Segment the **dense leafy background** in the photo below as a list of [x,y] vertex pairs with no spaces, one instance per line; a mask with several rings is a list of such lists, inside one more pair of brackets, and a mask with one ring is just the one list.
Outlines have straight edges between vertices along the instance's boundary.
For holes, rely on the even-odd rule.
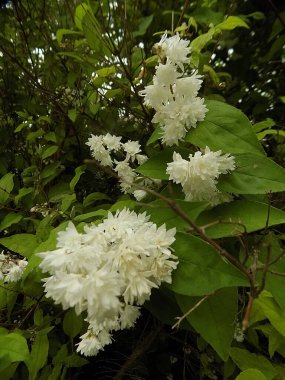
[[[138,170],[151,177],[165,179],[165,168],[172,151],[160,152],[151,121],[153,112],[145,107],[138,91],[151,81],[156,61],[151,52],[152,46],[160,38],[156,33],[187,23],[179,29],[192,41],[191,65],[204,75],[203,96],[207,97],[209,112],[198,128],[187,135],[187,141],[200,147],[208,146],[237,154],[239,168],[233,175],[222,180],[219,188],[242,195],[238,201],[209,210],[203,202],[189,206],[174,189],[179,206],[200,226],[210,225],[206,230],[208,236],[217,239],[236,258],[258,250],[260,263],[266,262],[266,247],[271,246],[273,259],[280,256],[284,237],[284,200],[281,192],[285,189],[284,170],[285,151],[284,128],[285,102],[284,48],[285,38],[285,6],[281,1],[207,0],[191,1],[185,9],[183,1],[117,1],[115,9],[113,1],[17,0],[0,3],[0,239],[1,249],[29,258],[29,266],[21,283],[0,286],[0,379],[109,379],[113,378],[146,379],[284,379],[285,338],[284,319],[284,277],[268,273],[266,280],[266,290],[254,302],[249,329],[243,343],[231,342],[235,327],[230,321],[241,320],[247,301],[247,281],[243,274],[223,260],[199,237],[185,234],[185,222],[159,201],[151,198],[145,208],[157,224],[165,223],[180,230],[175,247],[181,261],[185,260],[185,265],[176,272],[173,285],[154,293],[135,329],[116,333],[113,344],[96,357],[88,360],[76,354],[74,346],[84,325],[83,319],[71,310],[64,311],[44,297],[41,282],[43,275],[38,268],[39,260],[34,253],[55,248],[57,232],[64,229],[71,218],[81,229],[84,223],[103,219],[109,209],[113,211],[125,206],[140,209],[131,197],[121,195],[117,181],[84,160],[91,157],[85,143],[90,133],[111,133],[122,135],[124,139],[138,139],[144,145],[153,136],[145,150],[152,159]],[[215,292],[181,324],[179,332],[171,329],[176,317],[191,309],[204,295]],[[284,273],[284,263],[277,262],[272,269]],[[233,135],[231,127],[233,120],[242,127]],[[195,253],[189,261],[187,246],[195,247]],[[225,224],[210,224],[218,218]],[[268,218],[268,197],[272,206]],[[222,123],[215,119],[217,114],[222,115]],[[225,17],[235,17],[224,24]],[[264,156],[263,151],[279,165]],[[169,195],[167,187],[162,192]],[[253,257],[248,257],[249,266]]]

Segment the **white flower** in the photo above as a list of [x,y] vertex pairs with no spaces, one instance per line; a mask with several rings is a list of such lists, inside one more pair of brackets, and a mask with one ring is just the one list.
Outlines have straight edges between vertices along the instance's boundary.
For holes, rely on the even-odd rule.
[[178,33],[173,36],[168,38],[166,32],[162,37],[159,43],[158,43],[153,46],[162,62],[166,58],[171,62],[179,67],[183,71],[184,67],[183,66],[184,63],[188,63],[189,59],[188,56],[190,53],[189,41],[181,39],[180,38]]
[[91,136],[86,144],[90,146],[92,156],[97,160],[99,161],[102,166],[112,166],[112,160],[108,150],[104,147],[103,142],[103,136],[99,136],[91,135]]
[[141,201],[142,199],[146,197],[147,193],[146,191],[142,190],[135,190],[133,193],[133,194],[137,201]]
[[77,351],[86,356],[93,356],[97,354],[99,350],[103,350],[104,346],[110,344],[112,341],[111,336],[109,332],[105,330],[100,331],[97,335],[92,330],[88,330],[85,334],[80,337],[82,341],[78,344]]
[[174,151],[173,158],[173,162],[169,163],[166,171],[169,175],[169,179],[182,185],[186,200],[201,201],[208,201],[213,205],[217,204],[225,199],[227,202],[228,199],[219,192],[216,186],[218,177],[222,174],[225,174],[235,169],[235,165],[234,158],[228,154],[223,155],[221,151],[213,152],[207,147],[205,149],[205,153],[197,152],[193,155],[189,154],[189,161],[185,160],[178,154]]
[[133,161],[135,158],[136,154],[137,154],[141,151],[141,147],[138,141],[133,141],[129,140],[129,141],[123,144],[122,143],[123,148],[127,154],[126,160],[132,159],[131,160]]
[[156,68],[156,73],[153,78],[153,81],[154,85],[163,86],[164,86],[168,89],[173,85],[175,84],[177,79],[180,75],[177,71],[175,66],[170,62],[169,62],[165,64],[159,64]]
[[121,147],[121,143],[120,141],[122,137],[118,137],[114,135],[108,133],[102,137],[103,142],[106,147],[108,151],[116,151],[120,149]]

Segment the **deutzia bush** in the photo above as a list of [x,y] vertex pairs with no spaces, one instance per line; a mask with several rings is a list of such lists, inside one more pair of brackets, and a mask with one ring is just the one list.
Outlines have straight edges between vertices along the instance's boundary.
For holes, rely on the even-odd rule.
[[111,332],[133,326],[139,315],[139,306],[149,299],[152,289],[160,286],[161,282],[171,283],[171,272],[177,267],[177,261],[170,248],[175,239],[175,229],[166,230],[165,225],[158,227],[150,221],[146,213],[138,214],[125,209],[113,215],[109,213],[108,218],[98,225],[85,226],[83,234],[78,233],[74,225],[70,222],[66,230],[58,233],[56,250],[37,254],[44,259],[40,265],[44,272],[49,272],[50,276],[44,279],[44,284],[46,296],[51,298],[65,309],[74,307],[77,314],[86,312],[86,320],[89,324],[88,331],[81,337],[81,341],[78,346],[78,351],[87,356],[94,355],[107,344],[111,343]]

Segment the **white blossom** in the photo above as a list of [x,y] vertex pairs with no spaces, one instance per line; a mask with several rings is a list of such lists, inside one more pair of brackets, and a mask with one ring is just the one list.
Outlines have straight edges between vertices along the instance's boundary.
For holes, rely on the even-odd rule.
[[235,163],[234,158],[228,154],[222,154],[222,151],[212,152],[207,146],[203,155],[201,151],[189,155],[189,161],[182,158],[180,154],[174,152],[173,157],[173,162],[167,164],[167,174],[169,174],[169,179],[174,181],[174,182],[182,185],[186,200],[195,201],[208,201],[213,205],[220,203],[222,201],[230,200],[230,196],[223,193],[219,192],[216,186],[218,177],[222,174],[225,174],[235,169]]
[[157,53],[162,62],[166,58],[171,62],[179,66],[183,71],[183,64],[188,63],[189,59],[188,56],[190,53],[189,41],[181,39],[180,38],[178,33],[173,36],[168,38],[166,32],[162,37],[159,43],[155,44],[154,49]]
[[164,225],[159,227],[150,221],[146,213],[139,214],[125,209],[114,214],[109,213],[107,218],[97,225],[86,225],[83,233],[78,233],[74,225],[70,222],[66,229],[58,234],[56,250],[37,254],[43,259],[39,267],[45,272],[49,272],[49,276],[43,280],[46,296],[52,298],[56,304],[61,304],[63,309],[74,308],[77,314],[87,312],[86,320],[89,324],[89,329],[82,337],[77,350],[87,356],[94,355],[106,345],[111,342],[111,332],[117,330],[133,326],[139,315],[139,307],[150,297],[152,289],[159,287],[162,281],[171,282],[171,272],[177,267],[177,259],[172,253],[170,246],[175,241],[175,229],[167,230]]
[[121,147],[121,142],[122,137],[120,136],[118,136],[112,135],[108,133],[102,137],[103,142],[106,147],[108,151],[118,151]]

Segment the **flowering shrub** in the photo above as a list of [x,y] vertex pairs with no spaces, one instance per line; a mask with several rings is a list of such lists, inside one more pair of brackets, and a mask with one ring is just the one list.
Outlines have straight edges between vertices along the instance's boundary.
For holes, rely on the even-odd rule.
[[[262,101],[254,100],[255,88],[241,80],[244,66],[236,70],[235,61],[238,57],[237,42],[242,43],[252,23],[262,22],[260,12],[226,16],[224,2],[193,2],[177,3],[175,12],[162,12],[161,2],[140,2],[140,7],[130,2],[79,2],[75,8],[62,2],[34,2],[32,6],[24,1],[8,3],[0,17],[4,32],[0,39],[0,91],[3,95],[0,102],[0,312],[2,324],[0,330],[0,379],[58,380],[73,378],[197,378],[239,380],[283,378],[284,336],[284,213],[281,194],[285,189],[285,170],[272,159],[276,143],[282,164],[282,124],[266,117],[281,111],[282,94],[263,112],[259,113]],[[269,60],[278,65],[275,43],[265,57],[258,56],[260,65]],[[278,16],[272,30],[265,40],[271,41],[282,32]],[[263,91],[270,100],[272,92]],[[248,113],[249,118],[236,105]]]

